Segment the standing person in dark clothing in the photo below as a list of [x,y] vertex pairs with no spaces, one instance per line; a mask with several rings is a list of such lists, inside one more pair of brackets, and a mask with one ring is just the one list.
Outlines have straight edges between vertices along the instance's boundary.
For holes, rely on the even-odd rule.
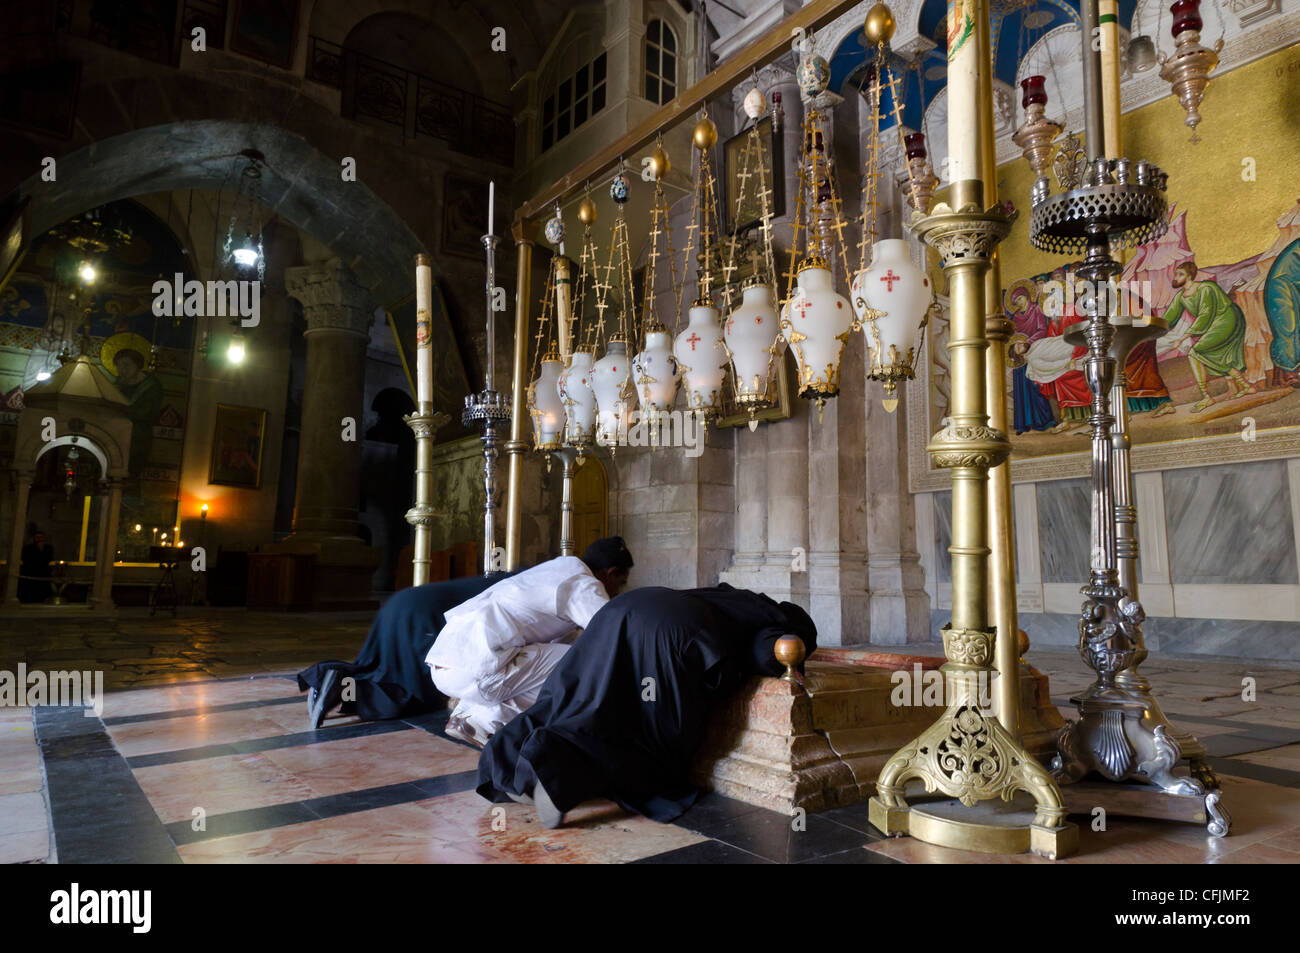
[[725,585],[684,591],[653,587],[637,589],[614,599],[592,617],[586,629],[545,683],[535,704],[492,736],[479,762],[479,793],[490,800],[533,800],[545,827],[561,825],[564,812],[591,798],[606,797],[635,812],[665,823],[679,816],[697,797],[688,775],[714,703],[736,689],[751,674],[781,675],[785,668],[774,657],[775,640],[786,634],[799,635],[810,655],[816,646],[816,627],[801,607]]
[[37,529],[32,531],[32,540],[23,547],[19,569],[18,600],[24,603],[35,603],[44,602],[53,592],[49,581],[51,574],[50,566],[53,560],[52,546],[48,544],[44,533]]

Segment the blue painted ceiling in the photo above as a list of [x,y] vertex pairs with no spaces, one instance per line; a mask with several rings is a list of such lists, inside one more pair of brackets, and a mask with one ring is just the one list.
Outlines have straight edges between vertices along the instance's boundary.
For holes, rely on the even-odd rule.
[[[991,0],[991,23],[996,77],[1014,88],[1017,80],[1018,64],[1036,41],[1055,28],[1067,23],[1079,24],[1078,0]],[[920,32],[938,45],[917,64],[895,54],[890,57],[889,70],[901,91],[903,125],[919,129],[925,108],[946,83],[946,28],[947,0],[926,0],[920,16]],[[868,80],[868,68],[875,60],[875,52],[868,53],[863,35],[857,32],[844,40],[831,58],[831,89],[845,96],[855,95]],[[1130,25],[1137,0],[1119,0],[1119,24],[1126,29]],[[894,126],[892,98],[886,90],[881,106],[882,130]]]

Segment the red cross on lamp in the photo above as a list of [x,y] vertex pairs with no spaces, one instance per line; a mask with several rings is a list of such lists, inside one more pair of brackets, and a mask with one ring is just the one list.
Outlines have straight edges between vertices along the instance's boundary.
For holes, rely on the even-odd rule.
[[899,381],[913,379],[916,359],[921,341],[917,339],[925,327],[933,290],[923,270],[912,262],[906,240],[888,239],[874,244],[872,265],[857,274],[852,285],[853,305],[867,337],[869,352],[868,379],[883,381],[885,392],[884,405],[891,413],[897,406],[896,388]]

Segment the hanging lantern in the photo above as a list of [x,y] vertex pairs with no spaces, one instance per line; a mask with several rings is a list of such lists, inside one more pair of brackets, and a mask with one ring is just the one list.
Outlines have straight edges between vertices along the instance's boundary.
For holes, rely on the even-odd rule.
[[1176,45],[1172,56],[1161,53],[1159,57],[1161,78],[1168,82],[1186,112],[1185,125],[1193,129],[1192,143],[1199,141],[1194,130],[1201,120],[1199,109],[1211,73],[1219,63],[1218,54],[1224,45],[1222,35],[1212,49],[1200,44],[1200,31],[1203,25],[1199,12],[1200,0],[1176,0],[1170,7],[1173,18],[1172,32]]
[[655,324],[648,328],[645,335],[646,345],[633,361],[633,378],[635,385],[635,392],[643,418],[652,413],[670,410],[675,402],[681,378],[681,371],[673,351],[671,334],[662,326]]
[[742,108],[748,118],[755,121],[762,116],[766,108],[766,99],[760,88],[756,85],[744,98]]
[[559,394],[559,382],[564,365],[553,348],[540,362],[541,375],[530,384],[528,395],[529,408],[534,428],[534,448],[539,451],[552,451],[561,448],[565,425],[565,406]]
[[804,99],[811,99],[825,90],[829,84],[830,76],[830,69],[829,64],[825,58],[815,53],[805,53],[800,59],[796,72],[796,80]]
[[917,334],[923,334],[932,297],[931,285],[924,271],[911,261],[906,240],[888,239],[876,243],[873,249],[871,266],[856,276],[852,291],[855,311],[866,332],[869,350],[868,379],[883,381],[885,392],[885,408],[891,412],[897,407],[896,389],[899,381],[913,379],[920,342]]
[[629,197],[629,187],[627,178],[622,172],[618,172],[611,181],[610,192],[611,199],[617,204],[621,205],[627,202]]
[[554,246],[560,248],[565,239],[566,231],[559,204],[557,201],[554,216],[545,224],[544,234],[547,241]]
[[707,414],[715,413],[718,409],[722,383],[725,377],[726,354],[724,350],[718,310],[709,299],[699,299],[689,309],[687,326],[678,336],[674,346],[674,351],[684,384],[688,409]]
[[1019,147],[1036,175],[1036,183],[1047,183],[1047,174],[1052,165],[1053,143],[1063,130],[1063,123],[1045,118],[1048,99],[1045,88],[1045,75],[1032,75],[1020,81],[1023,90],[1022,105],[1025,111],[1025,120],[1012,137],[1013,142]]
[[734,376],[736,402],[748,411],[751,431],[756,425],[755,411],[770,404],[774,366],[779,353],[778,340],[780,324],[776,309],[774,290],[761,275],[754,275],[744,283],[741,300],[725,323],[724,337]]
[[1130,40],[1128,50],[1128,64],[1133,73],[1139,73],[1148,71],[1156,66],[1157,60],[1155,46],[1152,38],[1144,35],[1136,35]]
[[564,443],[581,451],[591,446],[596,420],[596,399],[591,387],[590,375],[593,367],[593,352],[585,346],[574,350],[568,367],[559,376],[558,392],[565,408],[566,415]]
[[781,327],[794,353],[797,364],[800,396],[817,402],[820,413],[826,399],[835,397],[839,391],[839,374],[842,349],[854,324],[854,314],[847,300],[834,290],[830,268],[825,260],[817,257],[809,257],[802,262],[797,274],[797,288],[782,310]]
[[780,313],[782,334],[794,352],[798,370],[800,396],[817,401],[819,421],[826,399],[835,397],[839,390],[839,366],[844,342],[856,324],[850,304],[835,291],[830,259],[834,254],[844,266],[848,261],[844,241],[844,221],[829,153],[824,114],[811,102],[805,112],[794,223],[786,297]]
[[617,441],[621,425],[626,422],[628,403],[626,395],[632,373],[626,340],[615,336],[608,341],[605,355],[593,365],[589,375],[590,388],[593,393],[597,410],[596,441],[604,446],[614,445]]
[[929,163],[924,133],[916,132],[904,135],[905,149],[910,184],[907,197],[909,205],[923,215],[929,212],[934,191],[940,180],[934,175]]

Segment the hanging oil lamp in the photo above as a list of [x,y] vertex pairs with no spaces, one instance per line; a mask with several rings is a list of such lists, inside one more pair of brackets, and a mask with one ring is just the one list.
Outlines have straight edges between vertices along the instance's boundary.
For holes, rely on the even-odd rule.
[[1200,43],[1200,33],[1203,23],[1199,14],[1200,0],[1176,0],[1169,8],[1173,16],[1172,35],[1175,41],[1175,50],[1169,55],[1161,53],[1159,57],[1161,79],[1167,81],[1187,114],[1184,123],[1193,130],[1192,143],[1200,141],[1195,131],[1201,120],[1199,108],[1212,71],[1216,68],[1223,45],[1222,34],[1212,49]]
[[677,336],[674,346],[674,354],[681,372],[688,407],[706,420],[718,413],[725,374],[726,355],[719,322],[720,316],[711,294],[714,277],[711,270],[712,243],[718,231],[716,208],[716,185],[710,162],[710,149],[717,143],[717,128],[705,115],[696,125],[692,135],[693,143],[700,155],[695,187],[687,256],[688,262],[696,229],[700,230],[699,253],[697,257],[697,277],[698,297],[689,309],[687,326]]

